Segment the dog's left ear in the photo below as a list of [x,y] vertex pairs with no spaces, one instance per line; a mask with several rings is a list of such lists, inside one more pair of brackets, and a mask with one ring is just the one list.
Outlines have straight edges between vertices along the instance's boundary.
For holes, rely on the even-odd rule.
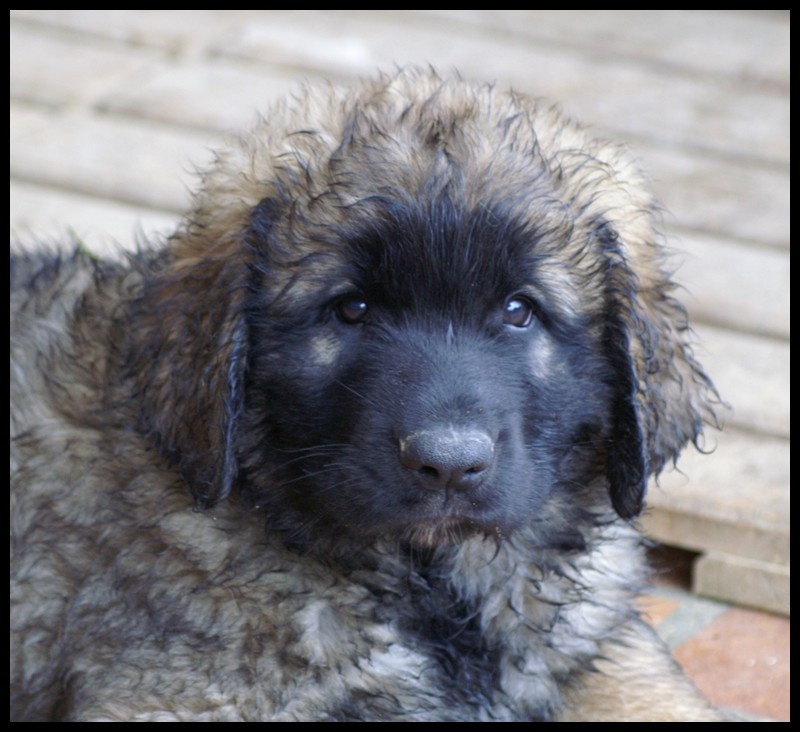
[[671,293],[675,286],[665,272],[659,251],[651,240],[625,240],[606,225],[601,232],[607,262],[605,348],[615,378],[611,437],[606,470],[612,504],[621,517],[632,518],[641,511],[649,476],[658,474],[668,462],[674,461],[688,442],[697,443],[705,423],[716,423],[713,405],[719,402],[715,389],[692,354],[687,312]]

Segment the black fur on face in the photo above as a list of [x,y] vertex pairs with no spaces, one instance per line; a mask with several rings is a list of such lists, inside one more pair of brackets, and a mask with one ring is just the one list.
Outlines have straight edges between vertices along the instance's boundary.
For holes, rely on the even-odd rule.
[[300,537],[348,534],[367,539],[390,537],[428,546],[479,532],[502,538],[538,518],[549,501],[578,506],[603,473],[612,424],[615,375],[602,339],[603,325],[579,314],[553,295],[546,268],[547,253],[574,234],[569,224],[523,225],[497,205],[468,210],[445,191],[426,204],[400,197],[371,199],[368,217],[353,216],[353,224],[328,233],[325,281],[298,279],[268,298],[270,222],[276,215],[273,204],[265,204],[254,216],[249,245],[263,256],[261,268],[254,270],[245,415],[240,433],[240,451],[249,500],[264,508],[272,524]]

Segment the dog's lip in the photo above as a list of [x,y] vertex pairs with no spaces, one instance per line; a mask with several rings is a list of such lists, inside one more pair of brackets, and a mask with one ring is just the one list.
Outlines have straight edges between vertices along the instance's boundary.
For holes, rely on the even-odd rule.
[[398,523],[407,528],[440,531],[464,529],[474,532],[488,531],[493,534],[497,529],[488,512],[475,501],[460,500],[458,501],[448,501],[435,507],[430,505],[416,507],[398,515]]
[[488,520],[488,518],[451,512],[439,512],[437,513],[425,513],[402,522],[402,526],[399,526],[400,534],[406,541],[421,546],[433,547],[439,545],[458,544],[472,536],[479,535],[491,536],[501,539],[505,537],[507,533],[500,524]]
[[455,521],[478,521],[485,516],[486,511],[482,504],[477,498],[455,491],[442,491],[440,492],[433,492],[417,498],[413,506],[409,507],[408,514],[416,520],[430,522]]

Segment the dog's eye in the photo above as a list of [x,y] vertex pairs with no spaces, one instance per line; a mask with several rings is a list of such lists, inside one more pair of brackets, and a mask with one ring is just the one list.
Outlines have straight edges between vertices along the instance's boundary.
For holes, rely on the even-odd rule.
[[527,328],[532,322],[536,313],[536,308],[533,302],[527,297],[520,295],[514,295],[506,301],[503,312],[503,320],[504,324],[513,326],[519,328]]
[[336,311],[342,321],[348,324],[356,324],[362,322],[368,310],[367,304],[364,298],[358,294],[348,294],[339,299],[336,304]]

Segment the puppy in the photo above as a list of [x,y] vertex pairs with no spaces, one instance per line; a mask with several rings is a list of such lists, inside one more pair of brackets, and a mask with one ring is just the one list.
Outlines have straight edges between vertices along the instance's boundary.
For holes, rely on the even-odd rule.
[[218,155],[181,226],[166,243],[133,256],[125,267],[74,254],[35,253],[12,260],[11,407],[12,719],[36,721],[241,721],[718,720],[635,611],[634,600],[644,573],[634,521],[642,509],[646,484],[714,419],[715,390],[691,354],[685,310],[674,300],[657,229],[656,206],[636,165],[624,148],[596,139],[557,110],[529,98],[407,68],[346,91],[317,88],[277,106],[251,131]]

